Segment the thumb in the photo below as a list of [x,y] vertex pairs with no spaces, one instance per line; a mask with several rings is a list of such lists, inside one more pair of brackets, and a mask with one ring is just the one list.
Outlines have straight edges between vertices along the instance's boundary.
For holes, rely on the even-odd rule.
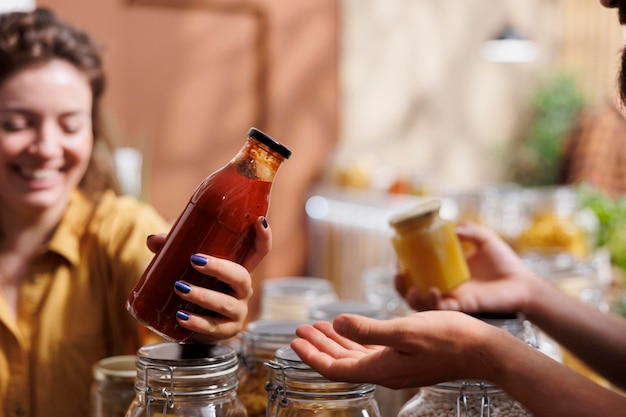
[[333,326],[337,333],[360,344],[367,345],[388,345],[393,340],[392,336],[394,332],[393,320],[379,320],[358,315],[348,314],[341,314],[334,319]]

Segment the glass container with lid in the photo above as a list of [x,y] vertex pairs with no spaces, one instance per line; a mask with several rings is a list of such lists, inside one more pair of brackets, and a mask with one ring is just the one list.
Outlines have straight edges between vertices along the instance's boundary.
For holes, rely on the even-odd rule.
[[93,367],[93,380],[91,392],[91,409],[90,413],[91,417],[124,417],[128,408],[135,396],[135,392],[134,388],[136,373],[136,355],[119,355],[105,358],[97,362]]
[[439,216],[441,201],[434,199],[428,199],[409,210],[394,215],[389,221],[395,232],[391,240],[397,255],[400,271],[408,280],[407,287],[416,287],[424,297],[432,287],[437,288],[443,293],[447,293],[470,278],[470,275],[461,244],[455,232],[453,223]]
[[321,304],[312,308],[310,318],[313,320],[319,320],[332,322],[336,316],[344,313],[355,314],[377,319],[385,319],[389,318],[388,312],[378,306],[369,303],[349,300],[340,300],[335,302]]
[[267,417],[325,417],[330,416],[353,417],[380,417],[378,405],[374,396],[375,386],[371,384],[349,383],[332,381],[325,378],[302,362],[298,355],[289,347],[283,347],[276,351],[275,360],[266,363],[270,370],[267,388],[268,399],[267,412]]
[[238,392],[239,397],[246,407],[249,417],[265,417],[267,402],[267,392],[265,387],[268,379],[268,372],[263,363],[274,359],[276,350],[287,345],[296,337],[295,330],[299,325],[312,322],[297,320],[258,320],[248,324],[245,330],[238,335],[239,344],[238,348],[241,362],[240,381]]
[[292,277],[282,277],[270,278],[263,281],[262,287],[261,310],[261,319],[268,320],[308,320],[311,309],[319,304],[336,301],[338,296],[332,283],[328,280],[323,278],[303,276],[296,276]]
[[238,384],[238,359],[235,349],[229,345],[220,343],[207,345],[195,344],[182,344],[166,342],[145,346],[139,349],[137,356],[137,374],[135,386],[136,396],[126,415],[128,417],[160,416],[211,417],[247,417],[246,409],[238,397],[236,391]]
[[422,388],[419,393],[415,396],[400,410],[398,417],[529,417],[533,416],[522,405],[510,397],[502,390],[488,383],[481,381],[455,381]]

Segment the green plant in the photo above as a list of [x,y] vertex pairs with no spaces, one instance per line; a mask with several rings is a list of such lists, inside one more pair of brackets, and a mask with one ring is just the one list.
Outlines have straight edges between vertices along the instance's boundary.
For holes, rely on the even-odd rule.
[[547,80],[539,86],[533,97],[531,121],[527,132],[512,150],[512,178],[514,182],[527,186],[533,186],[552,185],[558,183],[559,168],[561,161],[560,152],[563,141],[585,103],[583,95],[578,88],[574,78],[564,74],[559,74]]
[[626,197],[612,198],[600,190],[590,185],[584,184],[577,187],[577,192],[581,206],[591,210],[596,214],[599,224],[599,228],[596,243],[596,247],[607,247],[611,256],[611,262],[623,271],[623,276],[626,276]]

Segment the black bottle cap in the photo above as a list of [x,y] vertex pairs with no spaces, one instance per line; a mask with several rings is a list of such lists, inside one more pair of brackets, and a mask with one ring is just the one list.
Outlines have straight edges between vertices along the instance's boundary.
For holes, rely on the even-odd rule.
[[288,148],[271,137],[260,130],[253,127],[248,130],[248,136],[255,139],[264,144],[268,146],[273,150],[277,152],[286,159],[287,159],[291,156],[291,152]]

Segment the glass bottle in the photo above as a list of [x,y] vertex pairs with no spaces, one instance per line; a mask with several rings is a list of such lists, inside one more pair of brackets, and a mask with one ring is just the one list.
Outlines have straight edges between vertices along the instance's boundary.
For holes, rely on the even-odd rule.
[[145,346],[139,349],[137,357],[136,397],[128,409],[126,417],[146,417],[150,416],[175,417],[247,417],[246,409],[237,396],[236,389],[238,385],[238,360],[236,352],[231,346],[221,343],[205,345],[197,344],[182,344],[170,342],[166,342]]
[[296,337],[295,332],[297,327],[303,324],[312,322],[300,320],[258,320],[248,324],[245,330],[239,334],[238,338],[240,342],[239,350],[240,360],[242,364],[240,374],[240,384],[238,390],[238,395],[246,407],[249,417],[264,417],[266,413],[267,399],[267,392],[265,388],[269,374],[263,364],[274,359],[276,350],[287,345]]
[[441,201],[434,199],[428,199],[409,210],[394,215],[389,221],[395,232],[391,239],[398,258],[398,262],[401,273],[410,281],[407,285],[417,288],[424,296],[432,287],[437,288],[443,293],[447,293],[462,283],[469,279],[470,275],[461,244],[455,232],[453,223],[439,216]]
[[290,347],[283,347],[276,351],[275,360],[265,363],[270,369],[267,387],[268,394],[267,417],[326,417],[330,416],[353,417],[380,417],[378,405],[374,396],[375,386],[371,384],[349,383],[332,381],[325,378],[305,364]]
[[196,253],[203,253],[241,263],[253,245],[255,237],[254,224],[259,216],[265,216],[269,206],[270,191],[274,177],[281,163],[292,153],[284,146],[257,129],[251,128],[248,132],[248,137],[244,145],[231,161],[204,179],[194,192],[189,202],[172,227],[161,250],[157,253],[127,299],[127,310],[139,321],[160,335],[172,341],[186,342],[193,341],[194,333],[179,325],[175,316],[180,309],[196,314],[209,315],[213,313],[183,300],[173,292],[176,280],[183,280],[195,285],[227,292],[229,287],[215,278],[198,273],[190,264],[190,256]]
[[135,355],[122,355],[104,358],[96,363],[93,367],[93,380],[91,392],[91,417],[124,417],[127,409],[135,396],[135,392],[134,387],[136,374]]

